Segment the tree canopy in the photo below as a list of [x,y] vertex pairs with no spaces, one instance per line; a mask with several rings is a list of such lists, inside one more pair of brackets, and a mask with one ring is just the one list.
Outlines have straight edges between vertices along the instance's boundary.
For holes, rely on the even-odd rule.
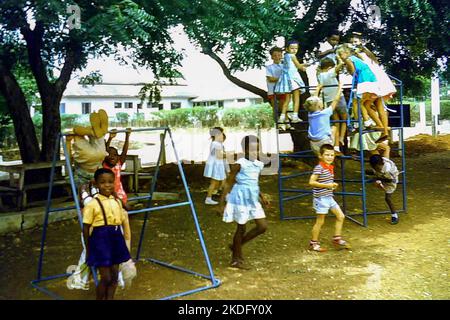
[[[319,42],[323,41],[330,30],[342,30],[343,40],[353,31],[363,32],[363,37],[392,75],[403,80],[406,89],[413,93],[419,88],[422,82],[418,80],[418,76],[430,76],[438,67],[438,59],[449,56],[449,42],[450,34],[448,2],[443,0],[374,0],[360,1],[356,7],[351,0],[322,0],[279,1],[242,0],[238,1],[201,1],[207,5],[190,8],[190,13],[182,18],[182,22],[188,35],[203,51],[221,64],[227,77],[237,84],[261,95],[259,91],[232,78],[232,72],[254,67],[262,67],[266,62],[267,53],[276,36],[283,36],[287,39],[296,39],[300,41],[299,58],[312,57]],[[367,10],[370,5],[378,5],[381,11],[381,28],[373,28],[367,25],[369,14]],[[228,56],[223,58],[224,52],[228,52]]]
[[[142,1],[120,0],[84,1],[37,0],[33,1],[21,0],[5,0],[0,3],[0,92],[4,97],[13,120],[22,158],[26,162],[51,159],[60,127],[59,103],[68,82],[73,72],[84,68],[89,58],[101,55],[113,55],[119,60],[125,59],[118,53],[124,51],[137,65],[150,67],[156,76],[172,76],[182,56],[173,49],[169,29],[178,20],[158,1]],[[42,103],[43,124],[42,141],[40,148],[30,117],[23,87],[17,80],[19,76],[17,69],[24,69],[32,74]],[[68,19],[72,16],[67,11],[69,5],[78,5],[80,16],[79,28],[69,28]]]
[[[359,6],[354,6],[351,0],[182,0],[175,1],[163,0],[72,0],[2,0],[0,4],[0,92],[12,117],[23,161],[28,162],[50,159],[60,130],[59,104],[66,86],[74,71],[84,69],[89,58],[107,55],[141,66],[149,67],[157,77],[172,77],[178,75],[177,70],[183,54],[174,49],[170,31],[172,27],[182,24],[191,41],[200,47],[203,52],[218,62],[225,74],[232,82],[265,98],[265,91],[241,80],[232,74],[236,71],[265,66],[268,50],[278,36],[300,40],[299,58],[308,58],[331,29],[342,29],[344,37],[354,30],[362,32],[369,45],[387,68],[390,73],[404,81],[405,88],[413,91],[420,88],[419,76],[428,77],[437,70],[439,59],[447,66],[448,75],[449,37],[449,3],[445,0],[366,0],[354,1]],[[29,113],[26,88],[34,85],[41,99],[43,120],[41,145],[36,137]],[[368,5],[378,5],[381,10],[381,28],[376,29],[367,26]],[[71,27],[68,22],[74,15],[66,9],[71,5],[77,5],[80,13],[79,27]],[[19,79],[29,79],[28,85]],[[24,78],[21,74],[33,75]]]

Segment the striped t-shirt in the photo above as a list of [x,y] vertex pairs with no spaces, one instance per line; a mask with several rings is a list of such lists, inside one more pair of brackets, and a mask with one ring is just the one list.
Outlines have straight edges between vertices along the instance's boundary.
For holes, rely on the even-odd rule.
[[[325,168],[321,165],[320,164],[314,167],[313,174],[318,176],[317,182],[326,184],[335,182],[334,181],[334,174],[329,170]],[[333,191],[332,189],[324,188],[313,188],[313,194],[314,198],[322,197],[327,196],[333,196]]]

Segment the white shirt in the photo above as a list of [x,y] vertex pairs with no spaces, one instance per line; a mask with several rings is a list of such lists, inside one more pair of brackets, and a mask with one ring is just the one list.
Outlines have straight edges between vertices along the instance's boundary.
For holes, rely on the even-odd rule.
[[[335,49],[328,41],[324,41],[326,42],[319,43],[319,52],[322,53],[331,49]],[[326,57],[333,59],[336,64],[337,62],[336,55],[333,51],[333,53],[330,53],[325,56],[322,57],[321,59],[322,59]]]
[[[279,78],[281,76],[283,69],[283,65],[281,62],[278,64],[273,64],[266,66],[266,76],[271,77]],[[274,93],[274,88],[276,84],[276,82],[271,82],[267,81],[268,95],[273,95]]]
[[338,92],[338,81],[336,77],[335,67],[328,70],[329,71],[319,73],[318,75],[318,79],[319,83],[324,85],[325,86],[331,85],[335,85],[335,87],[324,87],[322,91],[324,96],[324,100],[326,103],[334,100],[334,99]]
[[384,162],[381,172],[379,172],[375,175],[380,178],[389,179],[393,180],[392,182],[396,184],[398,183],[398,178],[399,172],[394,162],[388,158],[382,157]]

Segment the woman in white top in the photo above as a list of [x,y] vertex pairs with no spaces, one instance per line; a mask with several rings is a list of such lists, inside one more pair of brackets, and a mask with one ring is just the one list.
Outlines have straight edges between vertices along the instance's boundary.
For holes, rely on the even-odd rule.
[[226,137],[223,128],[219,127],[213,127],[210,131],[212,142],[210,147],[210,151],[208,159],[205,166],[204,172],[204,176],[211,179],[210,181],[210,185],[207,192],[207,196],[205,200],[205,204],[214,205],[219,203],[216,201],[212,200],[212,196],[215,190],[217,190],[221,184],[225,181],[227,176],[227,172],[229,172],[229,166],[225,158],[225,151],[223,145],[223,143]]

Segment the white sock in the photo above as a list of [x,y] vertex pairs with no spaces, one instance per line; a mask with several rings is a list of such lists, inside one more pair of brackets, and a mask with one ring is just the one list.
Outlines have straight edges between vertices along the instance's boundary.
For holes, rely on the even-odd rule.
[[281,114],[279,118],[279,122],[285,122],[286,119],[285,114]]
[[374,125],[375,123],[372,119],[368,119],[370,120],[364,121],[364,126],[368,127],[369,126]]
[[398,214],[396,213],[390,215],[394,218],[398,218]]

